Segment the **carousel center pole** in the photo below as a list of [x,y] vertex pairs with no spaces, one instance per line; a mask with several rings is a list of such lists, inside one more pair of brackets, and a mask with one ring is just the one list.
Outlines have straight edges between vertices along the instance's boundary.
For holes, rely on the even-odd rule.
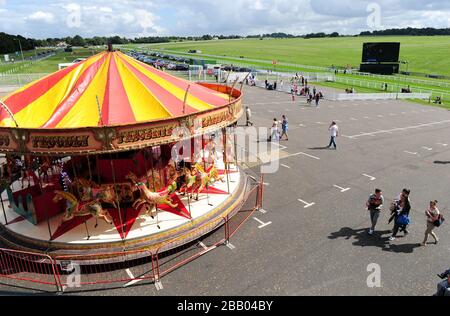
[[230,194],[229,169],[229,165],[227,162],[228,159],[227,154],[227,137],[226,132],[227,132],[226,128],[224,128],[222,129],[223,151],[223,158],[227,180],[227,184],[228,194]]
[[[202,134],[202,153],[204,169],[206,169],[203,171],[207,172],[205,156],[205,149],[204,138],[204,134]],[[209,192],[209,181],[208,181],[205,186],[207,195],[207,202],[209,206],[213,206],[214,205],[210,203]],[[199,195],[202,192],[198,192]]]
[[[110,152],[110,161],[112,173],[114,189],[117,198],[119,195],[117,189],[116,177],[114,164],[113,162],[112,155]],[[121,228],[122,235],[121,236],[122,240],[125,241],[124,224],[123,225],[121,210],[120,201],[117,201],[118,211]]]
[[[154,192],[157,192],[155,180],[154,170],[153,159],[153,147],[150,147],[151,155],[150,159],[151,165],[151,169],[153,185]],[[156,216],[157,226],[158,229],[162,229],[161,228],[159,224],[159,218],[158,205],[155,203]]]
[[3,192],[3,190],[0,194],[0,197],[2,208],[5,221],[5,225],[8,225],[8,222],[5,209],[4,205],[3,196],[2,198]]

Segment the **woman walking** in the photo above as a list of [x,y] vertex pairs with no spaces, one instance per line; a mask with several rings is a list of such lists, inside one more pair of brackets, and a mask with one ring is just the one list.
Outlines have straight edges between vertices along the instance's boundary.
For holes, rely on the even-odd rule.
[[393,233],[389,240],[394,241],[400,229],[406,235],[410,233],[407,231],[407,227],[409,224],[409,217],[411,206],[409,196],[410,190],[404,190],[400,196],[400,200],[395,203],[395,207],[392,211],[392,216],[389,222],[394,220],[394,224]]
[[425,236],[424,240],[421,245],[426,246],[428,240],[428,236],[431,235],[435,240],[435,244],[436,244],[440,241],[436,235],[433,230],[436,228],[435,222],[440,220],[440,212],[438,208],[437,207],[438,202],[435,200],[436,201],[431,201],[429,207],[426,211],[425,213],[427,218],[427,228],[425,232]]
[[275,117],[274,119],[271,130],[271,134],[269,138],[269,141],[278,141],[279,139],[279,134],[278,127],[279,123],[277,119]]

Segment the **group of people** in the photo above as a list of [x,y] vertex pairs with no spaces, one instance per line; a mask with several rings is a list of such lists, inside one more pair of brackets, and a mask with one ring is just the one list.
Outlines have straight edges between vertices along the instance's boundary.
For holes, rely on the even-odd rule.
[[[288,132],[289,124],[286,115],[282,115],[282,117],[280,121],[276,118],[274,118],[271,129],[270,130],[270,134],[268,139],[269,143],[271,141],[276,141],[283,140],[284,135],[285,136],[287,141],[289,140],[288,136]],[[280,134],[279,126],[281,122],[281,132]]]
[[[389,209],[391,213],[390,216],[389,223],[395,222],[394,224],[391,237],[389,238],[390,242],[395,240],[399,232],[403,232],[405,236],[409,234],[408,227],[410,223],[410,214],[411,208],[410,193],[410,189],[403,189],[401,193],[394,200]],[[430,234],[434,239],[436,244],[440,241],[434,231],[438,227],[440,227],[445,220],[438,208],[438,201],[434,200],[430,201],[429,205],[425,212],[427,226],[421,246],[426,246]],[[366,204],[367,210],[370,212],[371,226],[368,232],[369,235],[373,235],[384,205],[384,199],[381,189],[376,189],[374,194],[371,194]]]

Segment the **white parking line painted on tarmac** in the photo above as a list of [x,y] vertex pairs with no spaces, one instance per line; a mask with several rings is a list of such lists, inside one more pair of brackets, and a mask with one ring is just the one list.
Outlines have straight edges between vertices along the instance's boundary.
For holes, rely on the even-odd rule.
[[261,208],[259,210],[260,213],[264,214],[268,213],[267,212],[265,209]]
[[207,250],[208,248],[203,242],[199,242],[199,244],[203,249]]
[[234,250],[236,247],[228,241],[227,240],[226,245],[229,249]]
[[307,126],[303,124],[299,124],[299,127],[305,127]]
[[287,165],[283,164],[280,165],[283,167],[289,169],[291,169],[291,167]]
[[351,117],[350,120],[355,121],[359,120],[353,117]]
[[292,157],[300,155],[302,155],[318,160],[320,160],[320,158],[303,152],[297,152],[299,153],[292,154],[287,156],[286,158]]
[[383,115],[377,115],[377,117],[381,118],[385,118],[384,117]]
[[350,138],[356,138],[364,136],[372,136],[377,134],[390,132],[401,131],[412,129],[415,129],[423,127],[428,127],[441,124],[450,123],[450,120],[443,120],[445,121],[440,121],[428,123],[418,124],[420,125],[409,126],[402,128],[396,128],[388,130],[379,130],[375,132],[367,133],[361,133],[357,135],[350,136]]
[[413,155],[417,155],[419,153],[416,152],[404,151],[405,153]]
[[316,122],[316,124],[323,125],[325,123],[321,122]]
[[367,177],[371,180],[369,181],[373,181],[377,179],[376,178],[372,176],[367,174],[363,174],[363,176]]
[[446,147],[449,145],[445,143],[436,143],[439,145]]
[[125,270],[127,274],[130,278],[131,279],[135,279],[135,278],[130,269],[127,269]]
[[306,205],[304,207],[305,209],[315,205],[315,204],[314,202],[310,203],[307,202],[302,200],[303,199],[299,199],[297,200],[304,204]]
[[337,185],[335,185],[333,186],[337,188],[342,191],[340,192],[342,193],[346,192],[350,190],[350,188],[343,188]]
[[273,223],[271,222],[269,222],[265,223],[257,218],[255,217],[252,218],[254,219],[260,223],[261,225],[257,228],[261,229]]
[[434,148],[423,146],[422,145],[422,149],[424,149],[428,151],[432,151],[433,149]]

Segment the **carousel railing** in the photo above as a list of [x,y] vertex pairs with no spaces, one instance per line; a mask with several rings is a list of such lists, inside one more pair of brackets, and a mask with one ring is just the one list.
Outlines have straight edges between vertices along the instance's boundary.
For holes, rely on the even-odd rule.
[[[240,167],[247,173],[244,198],[234,198],[231,202],[231,210],[227,215],[208,222],[184,234],[164,242],[153,249],[130,251],[102,253],[89,253],[80,255],[57,256],[52,258],[48,255],[0,248],[0,280],[8,280],[13,282],[12,286],[18,286],[20,281],[26,284],[38,284],[47,288],[54,288],[57,292],[72,291],[84,291],[93,286],[102,288],[117,285],[124,287],[131,286],[144,281],[160,284],[160,279],[171,272],[223,245],[230,245],[230,240],[241,229],[244,224],[256,211],[262,207],[264,185],[263,177],[243,163],[239,163]],[[111,257],[115,260],[108,261]]]
[[[15,282],[6,284],[4,285],[18,286],[22,284],[34,284],[38,286],[43,286],[47,290],[47,286],[54,287],[58,291],[62,290],[57,273],[55,263],[50,256],[43,254],[27,252],[9,249],[4,249],[0,248],[0,279]],[[37,288],[37,290],[42,290],[42,288]]]

